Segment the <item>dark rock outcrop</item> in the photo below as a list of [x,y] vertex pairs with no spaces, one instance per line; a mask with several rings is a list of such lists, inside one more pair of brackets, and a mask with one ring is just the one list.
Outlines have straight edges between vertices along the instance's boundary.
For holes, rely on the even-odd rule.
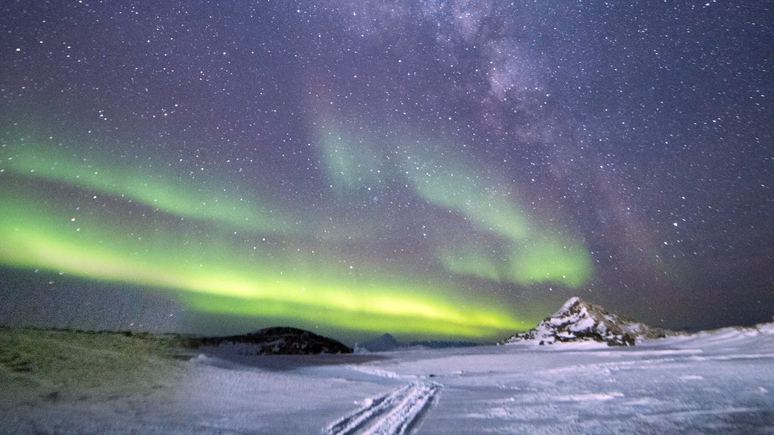
[[353,353],[352,349],[335,340],[318,335],[309,331],[288,327],[272,327],[248,334],[222,337],[205,337],[191,338],[186,342],[187,347],[202,350],[209,348],[216,348],[220,352],[229,351],[241,355],[288,355],[311,354],[336,354]]

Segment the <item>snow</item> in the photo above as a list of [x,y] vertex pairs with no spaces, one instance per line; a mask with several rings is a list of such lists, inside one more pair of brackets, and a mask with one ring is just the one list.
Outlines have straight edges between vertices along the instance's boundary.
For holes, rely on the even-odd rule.
[[644,341],[632,347],[611,347],[595,342],[567,343],[539,346],[526,342],[503,346],[401,351],[367,355],[279,356],[168,354],[159,345],[122,336],[89,338],[0,330],[0,434],[58,433],[63,434],[132,433],[165,434],[185,433],[204,434],[325,434],[582,433],[774,433],[774,328],[766,324],[752,329],[732,329]]
[[[593,328],[596,324],[593,318],[589,317],[588,316],[584,309],[583,313],[587,315],[585,316],[581,315],[579,320],[569,327],[569,330],[573,332],[579,332],[589,330]],[[604,325],[600,325],[601,329]]]
[[441,385],[430,382],[413,382],[394,391],[373,399],[367,399],[364,406],[356,411],[338,420],[326,428],[322,433],[326,435],[367,434],[405,434],[428,407]]
[[575,402],[594,401],[604,401],[613,399],[621,397],[625,397],[623,393],[617,392],[612,392],[608,393],[603,393],[583,394],[563,396],[554,396],[553,399],[557,401],[571,401]]
[[573,306],[580,302],[582,300],[578,297],[571,297],[571,298],[567,300],[557,313],[568,312],[571,308]]

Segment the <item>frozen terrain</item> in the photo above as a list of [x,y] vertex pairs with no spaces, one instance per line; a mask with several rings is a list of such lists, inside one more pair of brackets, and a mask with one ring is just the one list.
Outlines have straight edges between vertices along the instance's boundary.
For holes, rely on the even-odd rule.
[[61,434],[147,433],[156,434],[382,434],[521,433],[528,434],[587,433],[661,433],[774,434],[774,325],[764,325],[750,329],[733,329],[641,342],[635,347],[611,347],[595,342],[537,345],[533,340],[508,345],[347,355],[283,356],[209,355],[180,353],[163,337],[0,329],[0,434],[56,433]]

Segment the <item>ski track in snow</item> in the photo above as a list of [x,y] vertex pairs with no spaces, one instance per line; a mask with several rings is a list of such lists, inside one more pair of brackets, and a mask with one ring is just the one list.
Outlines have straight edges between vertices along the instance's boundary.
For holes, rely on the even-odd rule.
[[420,382],[413,382],[387,394],[366,401],[365,406],[331,424],[322,431],[322,435],[400,435],[408,433],[418,419],[429,408],[433,398],[442,386],[436,383]]

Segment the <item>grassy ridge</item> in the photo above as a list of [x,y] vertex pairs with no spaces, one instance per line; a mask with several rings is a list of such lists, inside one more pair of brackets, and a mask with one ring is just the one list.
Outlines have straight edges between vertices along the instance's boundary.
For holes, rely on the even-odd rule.
[[179,336],[123,332],[99,332],[0,328],[0,382],[10,394],[3,394],[0,400],[0,406],[8,406],[39,401],[106,399],[117,394],[127,394],[127,388],[137,391],[151,391],[171,387],[178,381],[183,370],[182,362],[174,358],[180,353]]

